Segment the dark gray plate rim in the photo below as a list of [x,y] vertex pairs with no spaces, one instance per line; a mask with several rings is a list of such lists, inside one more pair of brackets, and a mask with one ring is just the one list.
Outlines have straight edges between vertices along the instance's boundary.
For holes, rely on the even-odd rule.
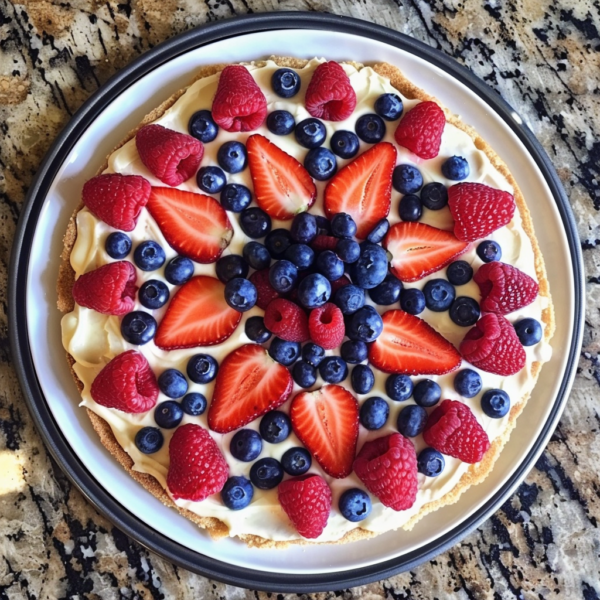
[[[114,76],[79,109],[56,140],[43,161],[23,207],[12,250],[9,280],[9,316],[12,359],[28,406],[38,430],[50,452],[69,478],[95,507],[119,528],[147,548],[179,566],[209,578],[246,588],[280,592],[310,592],[334,590],[361,585],[411,569],[453,546],[490,516],[507,500],[524,478],[544,449],[560,418],[575,374],[582,337],[584,310],[584,279],[581,253],[576,226],[567,198],[552,164],[541,146],[527,127],[515,121],[513,109],[470,71],[439,51],[398,32],[360,20],[323,13],[275,12],[266,14],[248,15],[209,24],[186,32],[163,43],[140,57]],[[547,421],[528,454],[502,488],[463,523],[432,542],[410,553],[360,569],[308,575],[274,573],[233,566],[193,551],[160,534],[134,516],[105,491],[75,455],[52,416],[38,382],[29,347],[25,304],[28,265],[32,242],[40,211],[49,188],[62,163],[80,136],[101,111],[131,84],[162,64],[181,54],[210,43],[239,35],[269,30],[294,28],[336,31],[368,37],[412,53],[443,69],[484,99],[503,119],[526,147],[547,181],[562,219],[570,250],[575,284],[575,306],[567,367],[554,405]]]

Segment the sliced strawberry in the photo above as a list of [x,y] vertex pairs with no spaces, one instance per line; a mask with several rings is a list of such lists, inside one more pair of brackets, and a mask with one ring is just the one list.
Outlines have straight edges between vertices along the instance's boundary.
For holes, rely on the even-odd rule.
[[355,457],[358,434],[358,423],[359,409],[357,400],[350,392],[338,385],[327,385],[313,392],[302,392],[295,396],[291,404],[290,415],[294,432],[319,463],[325,472],[336,478],[344,478],[352,472],[352,465]]
[[377,222],[388,215],[390,208],[392,185],[392,175],[396,162],[397,151],[393,145],[387,142],[380,142],[354,160],[339,171],[330,181],[325,189],[324,206],[326,216],[331,219],[335,214],[342,212],[349,213],[357,224],[358,228],[356,236],[360,238],[365,238]]
[[209,428],[218,433],[227,433],[243,426],[269,411],[277,408],[287,400],[292,391],[293,381],[288,369],[273,360],[262,346],[254,344],[248,344],[238,348],[229,354],[222,362],[216,379],[213,396],[208,413]]
[[316,198],[316,187],[308,172],[301,163],[272,143],[265,137],[255,133],[247,139],[248,160],[256,198],[257,204],[273,218],[284,220],[290,220],[297,214],[310,209]]
[[369,361],[379,369],[387,373],[413,375],[438,374],[444,374],[455,370],[461,364],[461,356],[453,345],[423,320],[400,310],[390,310],[383,314],[383,331],[369,349]]
[[241,313],[229,307],[224,298],[225,285],[215,278],[207,276],[196,276],[181,287],[169,303],[166,313],[159,326],[154,340],[157,347],[166,350],[219,344],[230,336],[236,329],[241,319]]
[[391,270],[398,279],[405,282],[413,282],[443,268],[468,249],[469,243],[458,240],[452,233],[419,222],[400,222],[392,225],[382,244],[392,254]]
[[171,188],[153,187],[146,207],[159,226],[169,245],[179,253],[199,263],[211,263],[216,261],[230,242],[233,235],[233,229],[225,211],[214,198],[204,195]]

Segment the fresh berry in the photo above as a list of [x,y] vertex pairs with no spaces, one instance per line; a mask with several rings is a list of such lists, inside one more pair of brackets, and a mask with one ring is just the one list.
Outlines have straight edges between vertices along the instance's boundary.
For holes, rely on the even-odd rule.
[[387,306],[398,302],[403,287],[401,282],[394,275],[388,274],[383,282],[374,288],[369,290],[369,295],[375,304]]
[[330,142],[331,149],[338,157],[346,159],[353,158],[359,152],[360,144],[358,137],[354,132],[343,130],[336,130],[332,136]]
[[181,256],[176,256],[165,266],[165,279],[170,283],[174,285],[182,285],[188,282],[194,274],[194,264],[189,258]]
[[419,380],[414,386],[413,395],[416,404],[422,407],[431,407],[438,403],[441,397],[441,388],[439,384],[429,379]]
[[421,191],[420,198],[423,205],[429,209],[435,211],[440,210],[446,206],[448,202],[448,193],[447,189],[443,184],[436,182],[425,184]]
[[302,392],[295,396],[290,406],[290,415],[294,432],[327,474],[335,478],[344,478],[350,474],[355,454],[358,435],[359,413],[358,403],[352,394],[339,385],[327,385],[313,392]]
[[123,259],[130,253],[132,245],[131,239],[125,234],[121,232],[113,232],[107,236],[105,243],[105,249],[107,253],[111,258],[119,260]]
[[180,288],[173,297],[158,328],[155,342],[158,347],[164,350],[173,350],[179,348],[189,348],[197,346],[206,346],[218,344],[228,338],[236,329],[241,319],[241,313],[229,307],[224,298],[224,285],[216,278],[205,276],[196,276]]
[[255,239],[261,238],[267,235],[271,230],[272,224],[270,216],[260,208],[256,207],[251,207],[241,211],[239,223],[242,230],[248,237]]
[[376,114],[364,114],[356,122],[355,129],[357,136],[363,141],[370,144],[374,144],[383,140],[386,130],[385,122]]
[[344,263],[332,250],[325,250],[319,254],[315,262],[315,266],[316,270],[326,277],[330,281],[335,281],[344,275]]
[[399,207],[399,215],[403,222],[416,222],[421,219],[423,211],[423,206],[420,198],[414,194],[407,194],[400,200]]
[[293,70],[286,68],[279,68],[273,74],[271,80],[271,84],[274,92],[279,96],[283,98],[290,98],[297,94],[301,85],[301,80],[299,75]]
[[248,151],[242,143],[237,141],[228,141],[221,145],[217,153],[217,161],[221,168],[227,172],[233,174],[238,173],[244,170],[248,163]]
[[135,345],[143,345],[149,342],[155,337],[157,324],[153,316],[143,311],[132,311],[124,316],[121,322],[120,330],[123,337],[128,343]]
[[185,371],[192,382],[200,384],[207,384],[214,380],[217,374],[218,368],[218,362],[213,356],[206,354],[194,354],[189,360]]
[[164,263],[166,259],[165,251],[163,249],[159,244],[152,240],[147,240],[138,244],[134,252],[134,261],[137,267],[144,271],[153,271],[159,269]]
[[151,454],[156,452],[162,448],[164,441],[163,434],[159,428],[147,426],[140,429],[136,434],[134,441],[138,450],[144,454]]
[[138,297],[140,302],[145,308],[152,309],[158,309],[165,305],[169,299],[169,289],[165,283],[159,280],[148,280],[139,289]]
[[188,385],[187,380],[183,374],[177,369],[170,368],[162,372],[157,381],[161,392],[170,398],[175,399],[183,397],[188,392]]
[[490,444],[487,434],[482,428],[468,406],[458,401],[444,400],[429,416],[423,435],[425,443],[442,453],[453,457],[467,463],[477,463],[482,459]]
[[357,101],[355,92],[346,73],[341,65],[333,61],[329,61],[319,65],[313,74],[306,91],[305,100],[305,106],[308,112],[314,117],[320,118],[331,121],[342,121],[348,118],[353,113]]
[[391,93],[384,93],[378,97],[374,104],[375,112],[382,118],[387,121],[393,121],[399,119],[403,112],[403,102],[399,95]]
[[320,363],[318,369],[320,375],[325,382],[333,384],[341,383],[348,375],[348,368],[346,363],[340,356],[326,356]]
[[358,260],[349,266],[349,272],[355,284],[364,289],[371,289],[377,286],[384,281],[388,273],[388,260],[386,251],[379,245],[364,241],[361,245],[361,254]]
[[189,134],[203,143],[208,143],[212,141],[217,137],[219,129],[209,110],[201,110],[194,113],[190,118],[188,125],[188,130]]
[[354,367],[351,374],[351,384],[354,391],[358,394],[367,394],[373,389],[375,381],[373,371],[366,365],[359,364]]
[[247,319],[245,323],[245,334],[251,341],[259,344],[263,344],[269,340],[272,334],[265,326],[263,317],[258,316],[254,316]]
[[329,149],[320,147],[309,150],[304,161],[304,165],[311,177],[319,181],[325,181],[333,177],[337,170],[337,161],[334,154]]
[[445,465],[445,460],[442,454],[438,451],[432,448],[424,448],[419,454],[417,458],[417,465],[419,473],[420,473],[428,477],[436,477],[443,472]]
[[374,396],[367,399],[362,405],[360,409],[359,419],[361,424],[368,430],[377,430],[382,428],[386,423],[389,416],[389,405],[386,400],[380,397]]
[[283,258],[285,252],[293,242],[290,232],[286,229],[282,228],[272,230],[265,238],[265,246],[269,252],[272,258],[277,260]]
[[287,450],[283,455],[281,459],[282,466],[285,472],[293,476],[297,476],[305,474],[310,469],[312,462],[312,458],[309,452],[305,448],[299,447],[294,447]]
[[296,266],[288,260],[280,260],[271,266],[269,273],[269,281],[274,290],[279,293],[282,294],[289,292],[296,287],[298,276],[298,271]]
[[283,340],[295,342],[303,342],[308,340],[310,336],[308,319],[303,309],[296,304],[283,298],[279,298],[272,301],[267,307],[264,317],[264,324],[268,330]]
[[293,263],[299,271],[307,269],[314,263],[315,253],[307,244],[292,244],[286,251],[284,255],[285,259]]
[[462,396],[466,398],[473,398],[482,390],[482,380],[480,375],[474,370],[466,368],[458,371],[454,379],[453,384],[455,391]]
[[178,186],[192,177],[196,172],[202,159],[204,152],[203,144],[192,136],[180,133],[156,124],[144,125],[136,134],[135,142],[138,153],[142,162],[154,176],[163,183],[172,187]]
[[275,135],[281,135],[279,136],[287,135],[293,132],[295,128],[295,121],[294,117],[290,112],[283,110],[275,110],[268,115],[266,124],[269,131]]
[[385,387],[387,395],[394,401],[404,401],[411,397],[414,388],[412,380],[406,375],[391,374],[386,380]]
[[249,266],[242,256],[234,254],[229,254],[218,259],[215,266],[215,271],[218,278],[221,282],[226,283],[237,277],[246,278],[249,271]]
[[345,519],[351,522],[358,522],[363,520],[371,514],[372,506],[371,501],[367,493],[360,489],[356,488],[351,488],[344,491],[340,497],[338,504],[339,511]]
[[381,334],[369,349],[369,361],[383,372],[410,375],[425,374],[444,374],[454,370],[460,365],[461,357],[453,345],[433,329],[429,324],[418,317],[411,315],[400,310],[391,310],[383,314],[383,330]]
[[269,269],[262,269],[264,270],[257,271],[252,274],[249,279],[254,285],[257,291],[257,298],[256,305],[265,311],[271,301],[279,297],[279,293],[271,286],[269,279]]
[[383,329],[383,321],[381,317],[372,306],[367,305],[356,311],[349,319],[346,334],[351,340],[356,340],[368,343],[373,342],[379,337]]
[[357,226],[351,215],[342,212],[334,215],[331,219],[331,230],[333,235],[340,238],[353,237],[357,231]]
[[174,429],[180,424],[184,414],[180,404],[177,402],[172,400],[168,400],[157,405],[154,411],[154,418],[157,425],[162,428],[167,429]]
[[243,249],[243,258],[253,269],[260,270],[268,268],[271,262],[271,257],[269,252],[263,244],[255,241],[246,243]]
[[399,413],[397,419],[397,429],[403,436],[408,438],[418,436],[423,430],[427,420],[427,411],[421,406],[412,404],[404,407]]
[[422,159],[431,159],[437,156],[440,148],[442,135],[446,121],[443,110],[433,101],[425,101],[419,103],[406,113],[400,122],[394,134],[395,140],[399,145],[409,150]]
[[515,331],[519,339],[523,346],[531,346],[540,342],[543,332],[541,324],[536,320],[532,318],[524,318],[514,324]]
[[277,337],[275,337],[271,342],[268,352],[272,359],[285,366],[290,366],[300,357],[301,347],[300,343],[287,341]]
[[317,376],[317,372],[314,366],[302,360],[300,360],[294,364],[292,371],[293,378],[297,385],[305,389],[313,386],[316,382]]
[[481,399],[481,408],[486,415],[491,418],[501,418],[508,414],[510,407],[510,397],[504,390],[496,389],[491,389],[484,393]]
[[467,261],[460,260],[450,263],[447,268],[446,277],[450,283],[455,286],[465,285],[473,278],[473,268]]
[[213,118],[218,125],[227,131],[234,132],[246,132],[255,130],[264,123],[267,113],[267,102],[263,93],[246,67],[241,65],[229,65],[221,72],[217,90],[213,100],[212,111]]
[[516,205],[513,197],[510,193],[479,183],[463,183],[452,185],[448,190],[448,205],[454,221],[454,234],[459,239],[468,242],[483,238],[510,222],[513,217]]
[[263,439],[269,443],[273,444],[277,444],[286,440],[291,433],[291,423],[290,419],[286,413],[274,410],[265,414],[261,420],[259,427],[260,433]]
[[371,243],[376,244],[380,244],[389,230],[390,226],[389,221],[385,218],[384,218],[377,222],[371,231],[367,236],[366,240]]
[[477,245],[476,252],[480,259],[485,263],[489,263],[495,261],[499,261],[502,256],[502,251],[500,245],[496,241],[490,240],[485,240]]
[[205,396],[198,392],[193,392],[185,395],[181,401],[181,407],[184,413],[193,416],[198,416],[204,413],[207,407],[207,401]]
[[323,348],[315,343],[310,342],[302,348],[302,359],[313,366],[317,367],[326,354]]
[[232,455],[235,459],[245,462],[250,462],[256,459],[262,451],[263,444],[261,436],[257,431],[250,429],[240,429],[235,433],[231,439],[229,448]]
[[335,293],[334,302],[340,309],[344,315],[349,315],[354,313],[360,309],[365,305],[365,293],[363,289],[355,285],[350,284],[341,288]]
[[447,280],[439,278],[431,279],[424,285],[423,292],[425,299],[426,307],[430,310],[436,312],[443,312],[449,309],[455,298],[455,289]]
[[252,200],[251,192],[247,187],[241,184],[232,183],[225,185],[220,195],[220,201],[223,208],[229,211],[239,213],[248,207]]
[[317,228],[317,235],[327,236],[331,235],[331,227],[329,219],[327,217],[320,215],[316,215],[315,217]]
[[308,321],[308,330],[312,341],[326,350],[334,349],[340,346],[345,335],[345,327],[343,315],[340,309],[334,303],[325,303],[325,304],[311,311]]
[[313,215],[307,212],[302,212],[294,217],[291,225],[290,232],[291,238],[295,241],[299,243],[307,244],[313,240],[318,233],[317,218]]
[[146,358],[139,352],[135,350],[129,350],[114,357],[100,372],[93,381],[91,388],[91,396],[96,403],[109,408],[113,408],[128,413],[142,413],[154,408],[158,397],[159,389],[155,376]]
[[255,306],[258,297],[257,290],[252,282],[242,277],[238,277],[229,280],[225,286],[224,295],[225,300],[230,307],[235,310],[241,312],[246,312]]
[[352,284],[349,279],[345,274],[343,276],[337,279],[330,282],[331,283],[332,297],[340,289]]
[[347,238],[340,239],[336,245],[335,252],[344,263],[351,264],[357,261],[360,256],[360,246],[355,240]]
[[455,181],[461,181],[467,178],[470,173],[470,169],[468,161],[464,158],[460,156],[452,156],[442,163],[441,170],[443,175],[448,179]]
[[221,168],[213,166],[206,166],[199,169],[196,175],[197,184],[201,191],[210,194],[217,194],[223,189],[226,184],[226,178],[225,174]]
[[423,178],[421,172],[415,166],[408,164],[399,164],[394,168],[392,182],[394,189],[404,195],[411,194],[415,194],[420,190],[423,185]]
[[226,482],[221,491],[221,498],[225,506],[232,510],[241,510],[247,507],[253,499],[254,489],[251,482],[243,476],[231,476]]
[[351,364],[359,364],[367,359],[368,351],[368,347],[364,341],[347,340],[341,345],[340,355],[345,361]]
[[402,310],[412,315],[420,315],[426,307],[425,297],[422,291],[416,288],[405,288],[401,291],[400,298],[400,305]]
[[480,308],[478,303],[473,298],[464,296],[458,296],[453,302],[449,310],[449,316],[454,323],[462,327],[466,327],[474,325],[480,317]]
[[307,118],[296,125],[295,132],[296,141],[302,146],[308,149],[313,149],[319,147],[324,143],[327,134],[325,126],[320,120],[313,118]]
[[324,276],[318,273],[308,274],[299,284],[298,289],[298,299],[305,308],[310,309],[316,308],[326,303],[329,299],[331,295],[331,284]]

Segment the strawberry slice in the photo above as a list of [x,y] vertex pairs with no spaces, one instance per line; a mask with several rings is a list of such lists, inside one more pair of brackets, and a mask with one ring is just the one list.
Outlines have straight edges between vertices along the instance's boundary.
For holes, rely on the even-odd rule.
[[208,346],[218,344],[225,340],[235,331],[242,317],[241,313],[229,307],[224,298],[225,285],[215,278],[207,276],[196,276],[181,287],[169,303],[166,313],[159,326],[154,340],[157,347],[166,350],[170,350],[200,346]]
[[214,391],[208,414],[209,428],[218,433],[227,433],[243,426],[269,411],[277,408],[287,400],[292,391],[293,381],[288,369],[273,360],[262,346],[255,344],[248,344],[238,348],[229,354],[221,363],[215,383]]
[[398,279],[405,282],[413,282],[443,268],[468,249],[469,243],[458,240],[452,233],[419,222],[400,222],[392,225],[382,244],[392,254],[391,270]]
[[153,187],[146,207],[159,226],[169,245],[179,253],[199,263],[211,263],[216,261],[230,242],[233,235],[233,229],[225,211],[214,198],[204,195],[171,188]]
[[452,371],[459,367],[461,360],[461,356],[453,345],[423,320],[400,310],[390,310],[383,314],[383,331],[369,349],[369,361],[379,369],[387,373],[414,375],[436,374],[441,375]]
[[352,465],[355,457],[358,434],[358,423],[359,409],[357,400],[350,392],[338,385],[327,385],[313,392],[302,392],[295,396],[291,404],[290,415],[294,432],[319,463],[325,472],[335,478],[344,478],[352,472]]
[[387,142],[380,142],[354,160],[339,171],[330,181],[325,189],[324,206],[326,216],[331,219],[335,214],[342,212],[348,213],[358,225],[356,237],[364,239],[377,222],[388,215],[390,208],[392,185],[392,175],[396,162],[397,151],[393,145]]
[[292,219],[295,215],[309,209],[316,199],[316,188],[314,182],[302,164],[260,134],[254,134],[248,138],[247,143],[248,161],[256,198],[257,204],[273,218],[284,220]]

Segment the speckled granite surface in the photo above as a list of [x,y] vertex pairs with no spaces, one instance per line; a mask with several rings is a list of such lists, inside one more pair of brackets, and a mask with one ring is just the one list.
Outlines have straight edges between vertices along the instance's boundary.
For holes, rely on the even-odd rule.
[[[517,108],[545,148],[564,183],[576,216],[586,265],[588,307],[584,343],[577,379],[562,421],[543,456],[513,498],[484,525],[451,550],[411,572],[374,584],[337,593],[348,598],[449,598],[600,599],[600,407],[600,271],[600,135],[600,6],[596,0],[560,3],[547,0],[380,0],[357,2],[350,0],[149,0],[77,0],[61,2],[30,0],[12,4],[0,1],[0,295],[4,298],[11,242],[21,206],[33,176],[50,143],[82,102],[116,71],[155,44],[194,25],[247,12],[294,9],[331,12],[367,19],[414,36],[463,62]],[[24,405],[8,352],[6,302],[2,302],[0,338],[0,599],[43,598],[243,598],[273,596],[229,587],[178,569],[139,547],[93,510],[49,458]]]

